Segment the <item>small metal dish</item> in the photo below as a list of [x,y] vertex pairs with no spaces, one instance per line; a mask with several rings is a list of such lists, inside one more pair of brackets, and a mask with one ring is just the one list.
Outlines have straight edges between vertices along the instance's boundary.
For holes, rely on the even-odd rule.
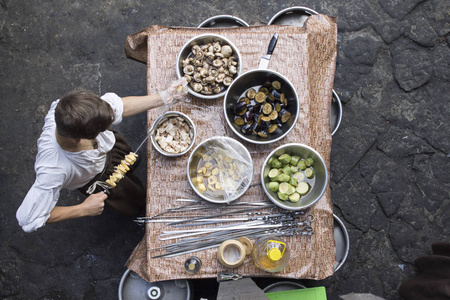
[[[197,195],[206,200],[213,203],[228,203],[237,199],[243,195],[250,186],[253,176],[253,163],[252,158],[248,150],[239,142],[232,138],[221,136],[216,136],[203,141],[193,150],[189,158],[187,166],[187,174],[188,180],[192,188],[197,194]],[[214,157],[217,151],[229,150],[232,149],[231,151],[235,151],[235,155],[229,154],[234,159],[237,161],[244,161],[247,165],[248,172],[245,175],[245,180],[239,184],[237,188],[229,196],[219,190],[212,192],[209,189],[204,192],[200,192],[197,185],[194,183],[198,175],[197,172],[201,161],[205,155]],[[223,149],[224,144],[229,149]]]
[[[178,54],[176,64],[176,71],[178,78],[182,78],[184,76],[183,71],[183,61],[190,55],[192,47],[195,45],[201,46],[206,44],[215,42],[219,41],[221,45],[227,44],[230,45],[233,50],[233,54],[232,55],[237,63],[237,72],[232,79],[236,79],[241,73],[242,67],[242,63],[241,56],[237,48],[231,41],[224,37],[219,35],[213,34],[203,34],[195,37],[185,43]],[[224,96],[228,88],[225,88],[222,92],[218,93],[214,93],[209,95],[200,93],[194,91],[190,85],[188,85],[188,92],[194,96],[199,98],[206,99],[214,99]]]
[[[280,146],[269,154],[263,164],[261,172],[261,182],[265,193],[274,204],[284,209],[296,211],[299,210],[303,210],[312,206],[320,200],[325,193],[328,185],[329,176],[325,162],[321,156],[317,151],[310,147],[302,144],[293,143]],[[314,182],[311,187],[311,190],[304,196],[302,196],[298,202],[292,202],[288,200],[284,201],[279,199],[276,193],[270,190],[269,186],[270,180],[268,175],[271,168],[269,161],[272,157],[278,157],[285,153],[298,156],[302,158],[312,158],[314,161],[313,170],[314,168]]]
[[205,20],[197,26],[199,27],[197,28],[222,28],[243,27],[249,27],[249,24],[247,23],[243,20],[237,17],[229,15],[216,15]]
[[[152,133],[150,136],[151,142],[154,148],[161,154],[170,157],[175,157],[182,156],[190,150],[194,144],[196,136],[196,129],[194,124],[192,120],[186,115],[180,112],[174,111],[170,111],[166,113],[161,117],[156,119],[151,128]],[[183,151],[179,153],[170,153],[162,149],[156,140],[155,140],[157,128],[167,120],[174,117],[180,117],[189,125],[190,131],[191,142],[187,148]]]
[[[268,69],[257,69],[246,72],[233,81],[228,89],[224,99],[224,112],[226,120],[233,132],[241,138],[246,141],[257,144],[266,144],[273,143],[285,137],[294,127],[297,121],[299,113],[299,106],[298,97],[294,87],[289,80],[279,73]],[[234,107],[245,91],[252,87],[258,86],[262,86],[264,82],[269,81],[276,81],[274,80],[281,82],[282,90],[288,101],[288,106],[287,110],[291,113],[290,119],[273,133],[269,134],[267,138],[263,138],[257,135],[246,135],[242,133],[240,127],[234,123],[234,119],[235,115],[234,111]]]

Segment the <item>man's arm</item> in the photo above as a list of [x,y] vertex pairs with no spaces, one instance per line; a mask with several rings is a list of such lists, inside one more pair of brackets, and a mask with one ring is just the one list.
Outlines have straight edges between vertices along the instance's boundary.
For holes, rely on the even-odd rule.
[[187,82],[185,78],[184,78],[171,82],[168,88],[159,92],[158,94],[143,96],[131,96],[122,98],[123,106],[123,111],[122,116],[125,117],[131,116],[148,110],[154,108],[166,105],[171,105],[175,100],[183,99],[187,92]]
[[78,205],[70,206],[55,206],[51,212],[49,218],[45,224],[49,224],[71,219],[83,217],[88,216],[95,216],[99,215],[103,212],[104,206],[104,202],[107,198],[106,194],[102,192],[98,192],[100,193],[93,194],[86,198],[84,202]]
[[122,97],[123,105],[123,112],[122,116],[127,117],[146,111],[153,108],[159,107],[165,105],[159,94],[153,94],[155,95],[137,96]]

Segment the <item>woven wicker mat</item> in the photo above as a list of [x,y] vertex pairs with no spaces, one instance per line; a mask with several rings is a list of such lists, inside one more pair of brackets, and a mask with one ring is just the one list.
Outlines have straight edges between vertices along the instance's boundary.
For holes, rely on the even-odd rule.
[[[148,75],[147,80],[149,94],[156,93],[176,78],[175,68],[177,55],[182,46],[194,36],[207,32],[219,34],[231,40],[238,48],[242,57],[242,70],[247,71],[258,67],[260,57],[266,53],[270,39],[276,31],[279,35],[278,43],[269,64],[269,68],[283,74],[295,86],[300,102],[300,113],[297,124],[288,136],[275,143],[267,145],[255,145],[241,140],[229,129],[223,114],[223,98],[212,100],[203,100],[188,95],[189,102],[184,102],[171,108],[189,115],[196,125],[197,137],[194,147],[204,140],[214,136],[229,136],[243,143],[251,153],[254,165],[254,176],[251,186],[238,201],[268,201],[260,184],[260,169],[265,158],[274,148],[287,143],[304,143],[316,149],[326,161],[329,170],[330,163],[331,137],[329,118],[336,58],[336,45],[337,29],[335,19],[324,15],[316,15],[309,18],[304,28],[289,26],[262,26],[242,28],[209,29],[151,26],[136,34],[129,36],[125,46],[128,57],[143,61],[147,60]],[[218,272],[232,271],[245,276],[275,276],[289,278],[323,279],[333,274],[333,269],[335,262],[335,248],[333,226],[333,213],[329,187],[321,200],[308,211],[316,217],[313,223],[314,235],[285,237],[291,251],[291,259],[289,265],[281,272],[274,274],[267,273],[255,267],[249,255],[239,269],[227,270],[217,262],[216,248],[192,253],[202,260],[202,270],[196,275],[188,275],[184,270],[184,262],[190,254],[169,258],[151,258],[161,252],[151,250],[163,244],[157,237],[167,225],[151,223],[146,225],[146,234],[141,243],[137,246],[129,260],[127,266],[148,281],[157,281],[186,278],[205,278],[216,277]],[[187,180],[186,167],[190,152],[182,157],[168,158],[161,155],[149,144],[148,151],[148,183],[147,216],[154,215],[171,207],[181,206],[175,200],[179,198],[190,199],[199,199],[191,188]],[[148,114],[148,125],[151,125],[157,116],[156,110],[150,110]],[[145,51],[148,57],[142,56]]]

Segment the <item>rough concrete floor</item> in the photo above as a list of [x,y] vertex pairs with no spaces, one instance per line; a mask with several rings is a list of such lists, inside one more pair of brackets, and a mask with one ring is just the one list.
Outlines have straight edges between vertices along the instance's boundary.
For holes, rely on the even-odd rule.
[[[48,1],[0,0],[0,75],[1,119],[0,284],[0,299],[115,299],[126,260],[144,232],[129,219],[107,210],[99,217],[69,221],[45,227],[31,234],[23,233],[15,218],[15,212],[35,178],[33,168],[36,146],[45,115],[51,102],[75,87],[84,87],[99,93],[114,91],[120,96],[146,94],[146,66],[125,58],[123,46],[126,36],[153,24],[195,26],[208,17],[220,14],[239,16],[251,25],[266,24],[275,13],[286,7],[301,5],[338,18],[338,57],[334,88],[341,96],[344,114],[341,126],[333,138],[331,161],[331,187],[335,212],[346,224],[351,240],[350,254],[343,268],[330,278],[319,282],[303,281],[306,286],[326,286],[329,300],[350,292],[370,293],[389,299],[400,299],[397,291],[400,283],[414,274],[413,258],[430,252],[432,241],[449,241],[450,231],[449,195],[450,179],[450,106],[449,91],[450,69],[450,2],[443,0],[359,0],[337,1],[332,0],[278,1],[160,1]],[[117,129],[136,147],[144,136],[146,116],[142,114],[124,121]],[[63,192],[60,204],[74,204],[84,200],[77,192]],[[197,297],[208,295],[204,286],[196,281]],[[137,173],[145,179],[145,161]]]

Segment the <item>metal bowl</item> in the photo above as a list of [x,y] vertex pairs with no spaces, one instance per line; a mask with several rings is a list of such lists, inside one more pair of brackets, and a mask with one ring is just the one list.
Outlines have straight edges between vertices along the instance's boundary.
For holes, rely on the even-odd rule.
[[[189,158],[187,166],[187,172],[188,180],[193,190],[202,198],[210,202],[217,203],[225,203],[233,201],[237,199],[244,194],[250,185],[253,177],[253,163],[252,158],[248,150],[239,142],[234,139],[227,137],[218,137],[220,136],[210,138],[200,143],[192,152]],[[214,157],[215,151],[223,144],[224,144],[230,147],[237,152],[236,156],[240,156],[248,165],[248,169],[250,173],[246,173],[248,181],[246,181],[238,187],[236,192],[233,197],[229,197],[227,198],[223,192],[211,192],[208,190],[203,193],[199,191],[194,181],[197,176],[197,171],[202,158],[206,154]]]
[[[194,124],[192,120],[186,115],[180,112],[174,111],[169,111],[162,116],[155,120],[150,130],[152,132],[150,136],[151,141],[154,148],[161,154],[170,157],[175,157],[182,156],[190,150],[194,144],[196,136],[196,129]],[[162,149],[158,143],[155,139],[158,126],[163,123],[168,119],[174,117],[181,117],[189,126],[190,130],[191,142],[188,147],[183,151],[179,153],[170,153]]]
[[[230,45],[233,50],[233,55],[237,63],[237,74],[235,74],[234,79],[238,77],[241,73],[242,67],[242,63],[241,56],[236,46],[229,40],[222,36],[214,34],[202,34],[191,39],[183,46],[178,54],[177,59],[176,66],[176,70],[178,78],[182,78],[184,74],[183,73],[183,60],[185,60],[191,52],[192,46],[197,45],[203,45],[214,42],[219,41],[221,45],[227,44]],[[227,88],[226,88],[220,93],[208,95],[195,92],[188,84],[188,92],[194,96],[199,98],[206,99],[213,99],[221,97],[226,94]]]
[[340,125],[342,118],[342,104],[340,99],[338,95],[335,91],[333,88],[332,93],[333,94],[330,112],[330,124],[332,135],[333,136],[336,132],[340,126]]
[[[224,100],[224,113],[228,124],[235,134],[246,141],[257,144],[267,144],[275,142],[286,136],[293,128],[297,121],[299,113],[299,104],[297,94],[292,84],[282,75],[274,71],[266,69],[257,69],[246,72],[233,81],[226,93]],[[273,81],[276,80],[280,81],[282,86],[282,90],[288,100],[288,106],[287,110],[291,113],[291,117],[282,127],[277,129],[274,133],[269,134],[267,138],[263,138],[257,135],[246,135],[241,132],[240,127],[234,123],[234,106],[242,96],[245,91],[252,87],[261,86],[267,80]]]
[[[274,204],[284,209],[291,210],[303,210],[312,206],[321,199],[327,189],[329,177],[325,162],[319,153],[312,148],[303,144],[291,143],[293,144],[287,144],[279,147],[269,154],[263,164],[261,172],[261,181],[265,193]],[[283,201],[278,198],[277,193],[271,191],[268,186],[270,181],[268,175],[271,168],[268,162],[273,157],[278,157],[285,153],[292,155],[300,156],[302,158],[312,158],[314,162],[313,168],[315,176],[311,185],[311,190],[304,196],[302,196],[298,202],[292,202],[288,200]]]
[[334,221],[334,236],[336,248],[336,263],[334,269],[335,272],[340,269],[345,262],[348,256],[350,245],[350,241],[349,237],[348,232],[343,222],[333,213]]
[[284,9],[280,11],[272,17],[268,23],[268,25],[291,25],[295,26],[302,27],[309,16],[318,14],[318,12],[306,7],[299,6],[295,6]]
[[199,26],[198,24],[198,28],[221,28],[242,27],[249,27],[249,24],[247,23],[243,20],[237,17],[229,15],[217,15],[203,21]]

